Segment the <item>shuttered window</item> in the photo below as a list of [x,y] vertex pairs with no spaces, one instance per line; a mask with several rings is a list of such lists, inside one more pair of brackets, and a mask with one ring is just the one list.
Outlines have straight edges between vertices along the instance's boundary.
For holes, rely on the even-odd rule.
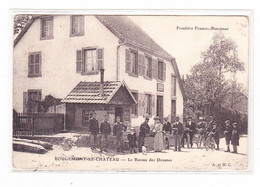
[[137,76],[138,72],[138,56],[137,52],[131,51],[130,52],[130,73],[136,74]]
[[53,17],[44,17],[42,18],[41,19],[41,39],[53,39]]
[[102,48],[98,48],[97,51],[97,58],[98,70],[105,68],[104,67],[104,49]]
[[71,36],[80,36],[84,35],[84,16],[78,15],[73,15],[75,16],[71,16]]
[[144,67],[145,71],[144,75],[149,78],[152,78],[152,58],[146,56],[145,59],[145,66]]
[[162,61],[158,61],[158,78],[159,80],[163,80],[163,62]]
[[171,87],[172,85],[171,94],[172,96],[176,96],[176,76],[174,75],[172,75],[171,80]]
[[28,60],[28,77],[40,77],[41,75],[41,52],[32,52],[34,53],[29,53]]
[[77,56],[76,63],[76,68],[77,72],[88,73],[89,73],[93,72],[98,73],[99,70],[104,68],[104,50],[103,48],[99,48],[95,49],[96,48],[91,48],[89,49],[83,49],[80,53],[79,49],[78,51],[76,51]]
[[[27,94],[28,100],[27,104],[28,112],[30,112],[35,113],[40,112],[40,108],[41,94],[41,90],[28,90],[28,96]],[[25,92],[24,94],[24,98],[26,96]]]

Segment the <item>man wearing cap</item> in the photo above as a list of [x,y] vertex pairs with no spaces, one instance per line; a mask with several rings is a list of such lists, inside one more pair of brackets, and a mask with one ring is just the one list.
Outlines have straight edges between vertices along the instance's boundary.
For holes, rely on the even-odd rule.
[[224,130],[225,137],[227,148],[225,152],[230,152],[230,143],[232,136],[233,127],[228,119],[227,121],[226,119],[225,124],[225,132]]
[[194,121],[192,121],[192,117],[190,115],[187,119],[187,123],[186,126],[189,130],[190,144],[192,149],[193,143],[193,139],[196,129],[196,125]]
[[120,116],[117,116],[116,118],[116,122],[113,129],[113,133],[116,137],[116,140],[117,152],[123,152],[123,131],[126,131],[127,127],[121,122]]
[[107,114],[105,114],[104,116],[104,120],[105,121],[101,122],[100,126],[101,138],[101,151],[105,151],[106,153],[107,149],[106,151],[108,144],[109,140],[109,136],[111,133],[111,126],[109,122],[108,123],[108,119],[109,119]]
[[233,129],[232,134],[231,143],[233,146],[233,152],[231,153],[237,153],[237,146],[239,146],[239,129],[237,123],[233,123]]
[[181,151],[181,142],[184,131],[184,129],[183,124],[179,121],[179,117],[177,116],[175,119],[176,122],[173,125],[173,129],[172,127],[175,143],[175,147],[174,151]]
[[147,117],[146,117],[144,122],[140,125],[139,138],[139,146],[138,144],[139,148],[139,152],[142,152],[142,146],[144,146],[144,143],[146,134],[149,134],[150,132],[150,128],[148,122],[149,122],[149,118]]
[[94,112],[90,114],[91,118],[89,122],[89,130],[91,134],[91,137],[92,145],[91,149],[94,149],[92,150],[96,149],[97,145],[97,136],[99,133],[99,127],[98,120],[96,118],[96,113]]
[[167,120],[169,120],[168,117],[164,117],[163,131],[164,133],[165,145],[166,149],[169,149],[170,145],[169,144],[169,137],[172,132],[172,130],[171,123]]
[[198,130],[198,141],[197,146],[198,148],[202,148],[202,142],[204,145],[205,146],[206,126],[206,122],[205,122],[203,117],[199,117],[199,120],[197,128]]

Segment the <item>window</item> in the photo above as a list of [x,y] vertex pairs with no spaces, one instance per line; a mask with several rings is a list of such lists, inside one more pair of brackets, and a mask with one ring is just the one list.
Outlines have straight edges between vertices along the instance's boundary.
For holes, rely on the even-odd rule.
[[149,94],[145,94],[145,101],[146,103],[145,114],[150,115],[152,114],[152,96]]
[[71,36],[80,36],[84,35],[84,16],[71,16]]
[[97,50],[95,49],[86,49],[88,50],[84,50],[84,72],[91,72],[98,71],[97,58]]
[[136,74],[137,76],[138,72],[137,68],[138,66],[137,53],[133,51],[131,51],[130,54],[130,73]]
[[[138,115],[138,104],[134,104],[133,106],[132,104],[132,114],[134,115]],[[138,102],[138,94],[136,92],[132,92],[132,94],[137,102]]]
[[53,17],[44,17],[46,18],[42,18],[41,21],[41,39],[53,39]]
[[152,58],[148,57],[145,57],[145,76],[151,78],[152,78]]
[[162,61],[158,61],[158,78],[159,80],[163,80],[163,62]]
[[28,77],[40,77],[41,75],[41,52],[35,52],[33,53],[29,53],[28,60]]

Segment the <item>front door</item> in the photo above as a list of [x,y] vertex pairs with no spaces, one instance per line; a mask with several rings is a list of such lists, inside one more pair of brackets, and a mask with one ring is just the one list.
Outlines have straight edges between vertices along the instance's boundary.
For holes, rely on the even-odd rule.
[[161,118],[162,121],[163,119],[163,96],[157,96],[157,113],[156,111],[157,116]]
[[115,107],[115,120],[116,122],[116,117],[119,116],[122,122],[123,120],[123,108],[121,107]]

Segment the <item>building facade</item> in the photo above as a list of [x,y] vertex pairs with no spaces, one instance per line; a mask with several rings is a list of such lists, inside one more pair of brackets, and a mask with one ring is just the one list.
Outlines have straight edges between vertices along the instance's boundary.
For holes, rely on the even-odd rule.
[[[156,116],[172,118],[177,115],[182,118],[183,114],[183,110],[184,94],[178,69],[175,59],[165,51],[157,44],[140,28],[128,18],[124,16],[97,16],[75,15],[48,15],[33,17],[26,27],[17,37],[14,42],[13,61],[13,105],[15,110],[19,112],[37,112],[37,107],[31,101],[41,101],[45,96],[50,94],[57,98],[65,98],[79,82],[83,81],[92,82],[100,80],[100,69],[105,69],[104,81],[124,81],[131,92],[137,103],[130,108],[129,115],[129,122],[134,126],[140,125],[144,118]],[[78,125],[84,121],[84,111],[77,112],[78,118]]]

